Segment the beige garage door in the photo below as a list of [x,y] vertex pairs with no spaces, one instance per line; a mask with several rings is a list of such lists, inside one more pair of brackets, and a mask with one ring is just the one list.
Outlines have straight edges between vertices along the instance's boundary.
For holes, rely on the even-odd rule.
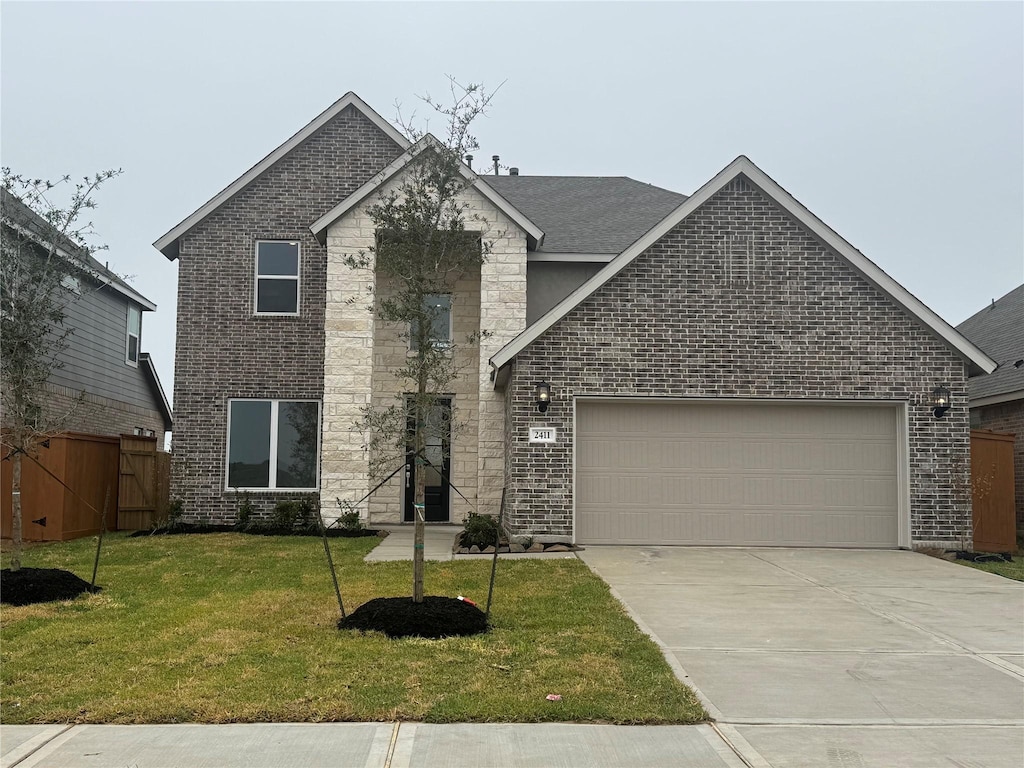
[[898,414],[895,406],[867,406],[606,401],[582,401],[577,404],[576,470],[576,538],[580,543],[875,547],[896,547],[898,542]]

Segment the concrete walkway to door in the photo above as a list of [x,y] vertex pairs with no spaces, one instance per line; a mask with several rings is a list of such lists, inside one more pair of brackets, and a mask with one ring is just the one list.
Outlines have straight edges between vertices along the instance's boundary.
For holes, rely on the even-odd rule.
[[[364,558],[364,562],[374,562],[412,560],[414,525],[374,526],[380,529],[388,531],[388,535]],[[453,557],[453,545],[456,534],[462,530],[462,526],[429,524],[424,526],[424,559],[428,561],[450,561]]]
[[653,636],[684,681],[696,689],[722,733],[752,766],[836,766],[881,767],[956,765],[1017,768],[1024,763],[1024,584],[908,551],[646,547],[604,547],[588,547],[579,556],[611,586],[643,629]]

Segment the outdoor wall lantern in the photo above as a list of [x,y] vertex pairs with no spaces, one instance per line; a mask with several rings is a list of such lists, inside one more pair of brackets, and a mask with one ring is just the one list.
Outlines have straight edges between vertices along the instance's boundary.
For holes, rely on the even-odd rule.
[[540,413],[544,413],[547,411],[551,401],[551,392],[550,385],[545,382],[541,382],[536,385],[536,404]]
[[933,389],[932,394],[932,407],[933,413],[936,418],[942,418],[950,408],[950,399],[951,395],[949,389],[943,386],[938,386]]

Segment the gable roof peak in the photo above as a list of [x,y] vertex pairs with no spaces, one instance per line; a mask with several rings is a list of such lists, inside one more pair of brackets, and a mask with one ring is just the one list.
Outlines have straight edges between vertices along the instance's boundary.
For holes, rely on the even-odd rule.
[[950,325],[812,213],[743,154],[739,155],[718,173],[581,286],[492,356],[489,361],[496,372],[509,363],[522,351],[556,323],[737,177],[741,175],[825,245],[840,255],[851,267],[969,363],[971,375],[991,373],[998,365],[977,346]]
[[[399,174],[423,152],[432,149],[445,149],[444,145],[430,133],[426,133],[388,166],[377,173],[368,181],[333,208],[310,225],[309,229],[321,244],[326,243],[328,228],[373,193]],[[526,233],[530,245],[534,247],[543,241],[544,232],[522,212],[487,183],[488,176],[476,174],[466,163],[464,159],[460,159],[459,168],[460,173],[467,183],[467,188],[472,187],[507,216]]]
[[265,172],[347,108],[351,106],[355,108],[402,149],[408,149],[411,143],[401,132],[383,118],[355,93],[349,91],[229,185],[152,244],[171,261],[178,258],[178,242],[181,237]]

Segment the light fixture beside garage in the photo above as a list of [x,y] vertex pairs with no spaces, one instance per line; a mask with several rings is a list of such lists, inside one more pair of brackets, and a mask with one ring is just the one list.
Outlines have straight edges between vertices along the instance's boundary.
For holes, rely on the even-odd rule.
[[539,412],[544,413],[547,411],[551,401],[551,390],[550,385],[545,382],[541,382],[536,385],[536,404]]
[[943,418],[950,407],[950,400],[951,394],[949,388],[942,386],[936,386],[932,392],[932,407],[933,413],[936,418]]

